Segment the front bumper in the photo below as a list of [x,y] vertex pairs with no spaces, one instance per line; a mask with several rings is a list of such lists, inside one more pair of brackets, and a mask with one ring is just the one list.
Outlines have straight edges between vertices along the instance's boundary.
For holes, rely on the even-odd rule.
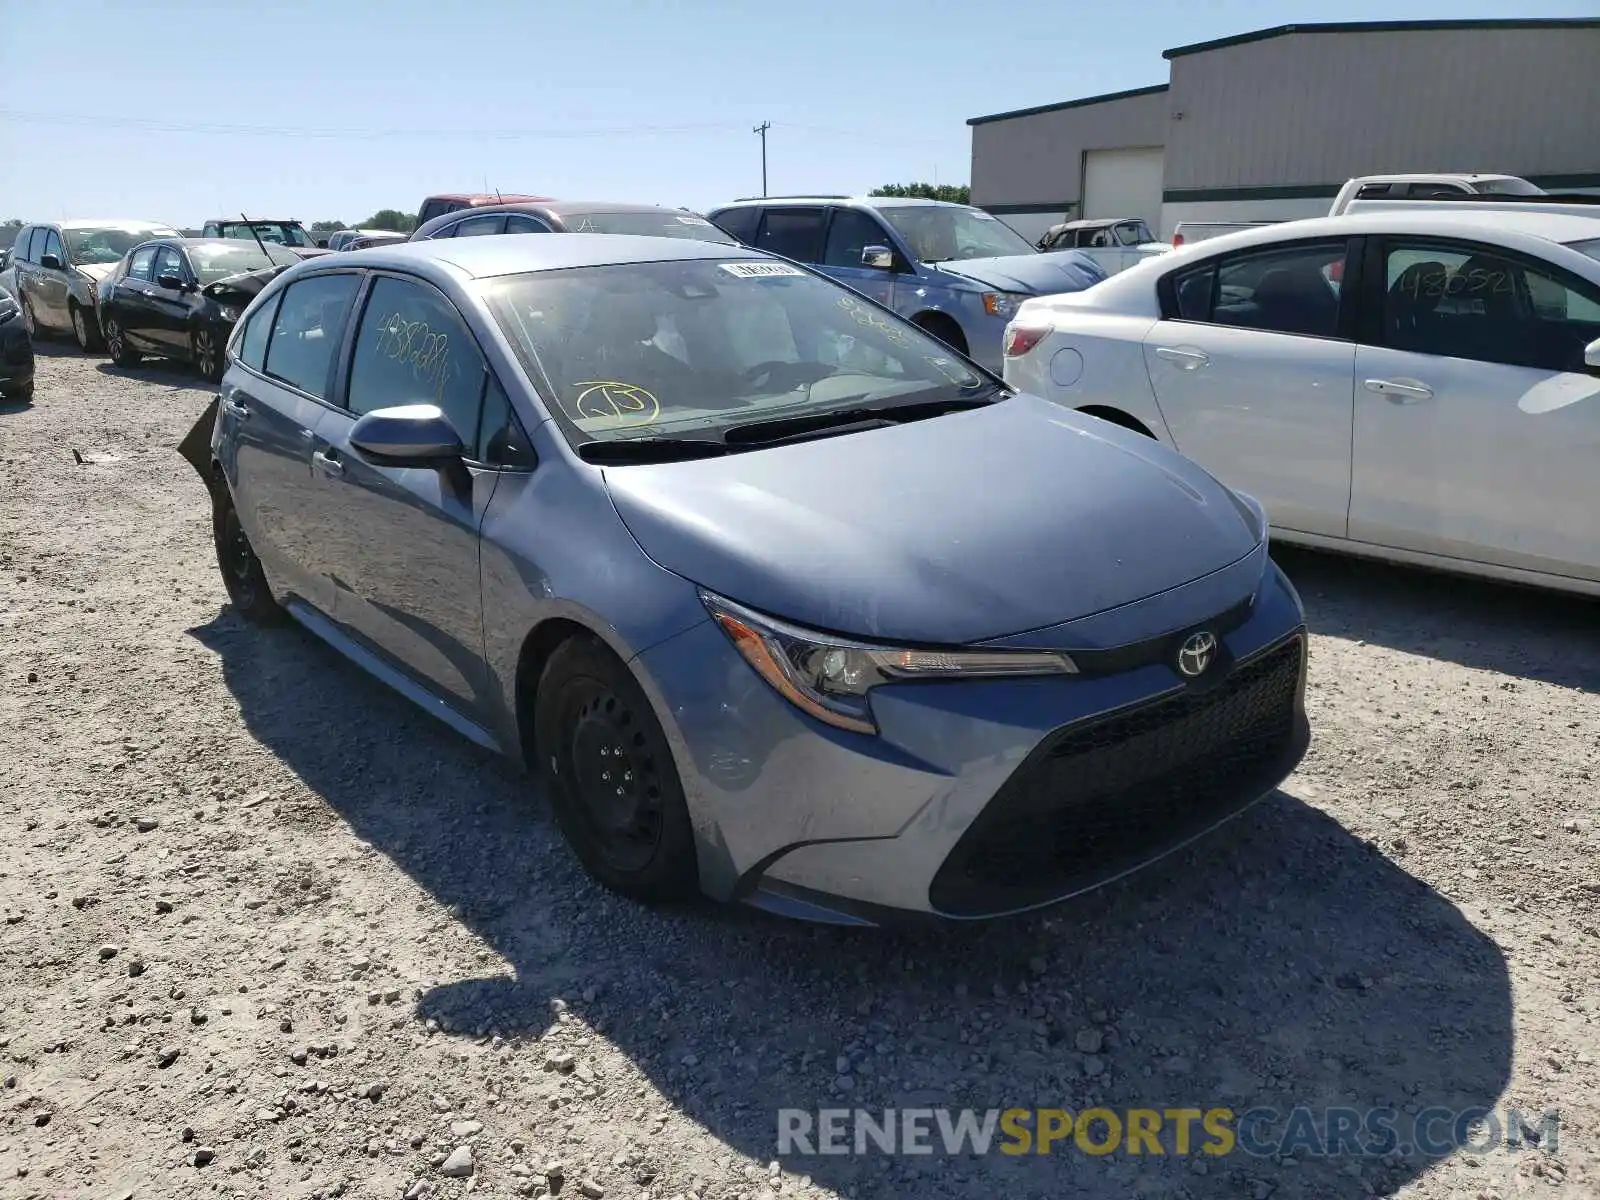
[[639,656],[666,705],[699,843],[702,880],[708,893],[799,917],[872,925],[917,913],[958,920],[1000,916],[1057,902],[1152,862],[1249,807],[1291,773],[1310,741],[1304,709],[1305,636],[1298,596],[1274,565],[1268,567],[1249,612],[1222,634],[1225,663],[1188,686],[1168,662],[1129,657],[1130,668],[1092,677],[892,685],[873,693],[879,736],[854,735],[817,723],[790,706],[750,670],[713,624],[700,625]]

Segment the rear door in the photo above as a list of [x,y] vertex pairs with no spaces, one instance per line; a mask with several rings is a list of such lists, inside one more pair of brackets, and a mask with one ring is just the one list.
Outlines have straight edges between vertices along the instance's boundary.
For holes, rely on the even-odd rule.
[[1266,506],[1272,523],[1280,529],[1334,537],[1345,536],[1350,496],[1350,446],[1354,366],[1353,315],[1341,301],[1341,287],[1358,240],[1340,238],[1281,243],[1214,257],[1164,278],[1160,286],[1163,317],[1145,337],[1145,361],[1158,402],[1178,449],[1229,485],[1252,494]]
[[329,490],[312,471],[315,432],[327,414],[335,362],[361,275],[343,270],[301,277],[254,312],[235,344],[238,364],[224,378],[219,419],[233,459],[233,499],[253,547],[276,582],[330,615],[333,609],[333,583],[314,566],[318,545],[338,523]]
[[1600,472],[1600,370],[1584,365],[1584,346],[1600,337],[1600,286],[1547,261],[1486,244],[1442,239],[1392,237],[1373,240],[1367,271],[1370,319],[1362,324],[1357,352],[1350,535],[1360,540],[1415,551],[1593,580],[1600,579],[1600,520],[1596,514],[1596,479]]
[[[353,340],[343,404],[318,428],[316,469],[334,517],[317,549],[322,573],[336,582],[335,618],[465,715],[481,719],[489,708],[484,669],[478,538],[480,523],[498,478],[478,450],[485,391],[496,385],[476,341],[451,301],[431,285],[406,275],[374,275]],[[348,438],[358,418],[369,411],[410,404],[437,404],[454,426],[468,450],[466,461],[426,468],[390,466],[364,455]]]
[[[825,209],[821,205],[768,208],[764,210],[754,244],[759,249],[807,264],[820,266],[824,243]],[[832,274],[831,268],[822,267],[825,273]]]

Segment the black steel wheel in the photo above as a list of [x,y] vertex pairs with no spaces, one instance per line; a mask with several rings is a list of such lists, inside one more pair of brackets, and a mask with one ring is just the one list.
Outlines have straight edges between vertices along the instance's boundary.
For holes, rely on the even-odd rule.
[[562,830],[587,870],[607,887],[638,899],[656,901],[684,899],[697,892],[698,876],[692,831],[682,788],[668,743],[642,688],[624,665],[602,645],[585,637],[564,642],[551,656],[540,683],[535,704],[534,738],[541,773]]
[[219,480],[213,486],[213,519],[216,556],[227,593],[233,605],[246,619],[259,624],[271,624],[281,619],[283,611],[272,595],[261,565],[240,522],[237,511],[223,481]]

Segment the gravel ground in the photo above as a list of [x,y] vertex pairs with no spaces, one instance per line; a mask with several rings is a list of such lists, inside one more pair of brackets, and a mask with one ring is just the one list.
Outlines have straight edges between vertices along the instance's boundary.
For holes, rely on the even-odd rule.
[[[644,910],[601,891],[580,872],[533,787],[292,627],[262,632],[231,614],[216,572],[201,484],[172,449],[210,397],[182,367],[123,370],[46,343],[33,408],[0,407],[0,1072],[0,1194],[7,1197],[378,1196],[790,1197],[1247,1196],[1579,1197],[1599,1195],[1600,753],[1600,623],[1593,603],[1285,552],[1310,611],[1313,750],[1283,790],[1194,851],[1038,919],[943,931],[855,932],[790,925],[736,909]],[[1559,1109],[1559,1146],[1378,1157],[1090,1156],[1068,1147],[1048,1156],[775,1156],[777,1107],[1343,1107]]]

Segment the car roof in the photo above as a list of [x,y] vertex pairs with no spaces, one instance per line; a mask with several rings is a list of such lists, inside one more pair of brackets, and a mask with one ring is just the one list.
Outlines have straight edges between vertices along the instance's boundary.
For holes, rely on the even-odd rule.
[[714,211],[722,211],[733,208],[755,206],[784,207],[796,204],[812,204],[870,208],[895,207],[936,207],[970,209],[976,206],[923,198],[879,196],[851,197],[820,195],[812,196],[794,195],[790,196],[776,196],[740,199],[717,207]]
[[1335,216],[1276,223],[1192,244],[1195,252],[1273,243],[1288,237],[1310,237],[1384,233],[1452,235],[1493,239],[1496,233],[1511,232],[1563,244],[1600,237],[1600,209],[1593,216],[1527,211],[1498,207],[1491,211],[1483,209],[1415,211],[1395,209],[1376,209]]
[[1356,177],[1361,183],[1394,182],[1426,182],[1436,180],[1454,180],[1475,182],[1493,180],[1507,180],[1521,178],[1516,176],[1491,173],[1465,173],[1436,172],[1432,173],[1410,173],[1370,175]]
[[534,237],[511,235],[406,242],[309,260],[327,268],[343,268],[358,265],[404,269],[428,263],[444,264],[469,277],[479,278],[538,271],[647,262],[711,259],[767,259],[772,257],[746,247],[686,239],[636,235],[590,234],[579,237]]
[[1132,216],[1128,217],[1072,220],[1052,226],[1052,230],[1067,230],[1087,228],[1103,228],[1126,222],[1143,219]]
[[[187,248],[207,246],[229,249],[241,248],[258,249],[257,243],[252,239],[203,237],[165,237],[157,240],[167,243],[175,243]],[[292,254],[292,248],[279,246],[278,248]],[[276,244],[268,242],[266,246],[271,247]]]
[[265,216],[252,216],[248,218],[240,216],[228,216],[226,217],[208,218],[205,223],[226,224],[290,224],[298,225],[302,222],[296,218],[289,218]]
[[168,223],[134,218],[106,218],[102,219],[76,218],[53,222],[36,222],[41,225],[54,225],[64,230],[99,229],[141,230],[146,229],[173,230],[176,234],[176,227]]
[[426,197],[424,203],[439,201],[465,203],[474,206],[512,202],[544,202],[553,199],[549,197],[526,194],[498,193],[440,193]]
[[631,202],[562,200],[558,201],[511,201],[489,205],[476,206],[470,214],[462,210],[431,219],[429,223],[448,217],[463,218],[469,215],[476,216],[489,215],[500,212],[535,213],[559,217],[584,214],[618,214],[639,213],[643,214],[700,215],[689,210],[662,205],[646,204]]

